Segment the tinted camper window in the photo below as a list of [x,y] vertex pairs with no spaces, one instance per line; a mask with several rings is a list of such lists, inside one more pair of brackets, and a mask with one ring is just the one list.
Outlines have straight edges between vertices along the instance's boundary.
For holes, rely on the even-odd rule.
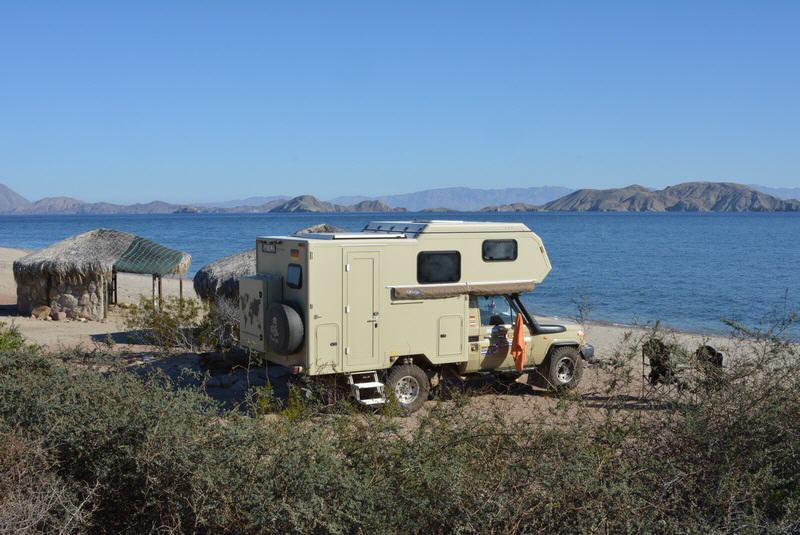
[[460,279],[460,253],[457,251],[438,251],[436,252],[422,252],[418,254],[417,263],[417,279],[420,284],[447,283],[458,282]]
[[286,282],[287,286],[294,289],[300,289],[302,286],[302,267],[297,264],[289,264],[287,271],[287,275]]
[[517,259],[517,244],[516,240],[484,240],[482,247],[482,255],[484,261],[512,261]]

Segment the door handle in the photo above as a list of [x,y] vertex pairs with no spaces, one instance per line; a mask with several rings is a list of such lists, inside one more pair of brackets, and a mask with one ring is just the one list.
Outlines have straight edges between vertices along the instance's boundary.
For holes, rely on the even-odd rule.
[[446,338],[447,335],[445,334],[440,334],[440,338]]

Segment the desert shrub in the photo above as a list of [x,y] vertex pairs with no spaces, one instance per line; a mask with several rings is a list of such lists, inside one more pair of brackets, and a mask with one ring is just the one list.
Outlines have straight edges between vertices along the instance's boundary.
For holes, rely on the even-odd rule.
[[239,312],[237,300],[219,296],[210,304],[205,319],[200,327],[199,339],[203,345],[220,350],[230,349],[237,346],[239,339]]
[[105,372],[67,366],[56,356],[25,350],[0,351],[0,424],[49,455],[39,458],[48,481],[35,484],[66,485],[68,499],[51,514],[56,524],[80,503],[91,516],[79,524],[94,532],[336,533],[604,532],[655,533],[796,532],[800,526],[800,371],[794,347],[777,339],[741,340],[759,358],[732,360],[715,388],[706,388],[696,380],[702,369],[687,370],[687,386],[671,404],[657,403],[662,394],[652,391],[645,407],[629,410],[617,404],[631,397],[625,387],[636,374],[624,365],[626,354],[639,355],[641,340],[631,340],[610,371],[607,409],[590,415],[582,410],[587,402],[576,397],[562,399],[552,410],[557,418],[516,421],[498,408],[475,411],[468,398],[435,404],[427,414],[410,421],[368,414],[325,414],[306,404],[296,390],[289,407],[275,407],[276,412],[263,414],[271,405],[262,399],[251,415],[223,411],[200,391],[178,389],[162,376],[141,377],[116,370]]
[[141,296],[138,304],[127,306],[123,311],[126,328],[133,332],[132,336],[137,336],[144,342],[166,349],[174,349],[197,350],[201,343],[198,334],[199,329],[205,320],[208,311],[207,306],[194,299],[183,299],[176,297],[166,297],[161,302]]
[[0,533],[77,533],[86,528],[91,511],[87,509],[88,502],[81,495],[92,499],[92,489],[76,488],[59,476],[51,454],[43,449],[40,443],[25,439],[9,430],[0,430]]
[[25,340],[19,331],[17,326],[12,324],[8,324],[0,322],[0,350],[13,350],[21,348],[25,345]]
[[229,350],[236,347],[239,336],[238,310],[234,301],[221,298],[211,304],[191,299],[182,299],[175,297],[167,297],[160,302],[142,296],[138,304],[128,306],[122,310],[126,328],[140,341],[168,350],[174,349],[196,351],[207,349],[218,350]]

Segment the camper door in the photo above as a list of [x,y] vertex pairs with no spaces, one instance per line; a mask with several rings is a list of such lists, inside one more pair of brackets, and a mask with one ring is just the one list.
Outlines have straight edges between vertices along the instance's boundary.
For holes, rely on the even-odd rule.
[[343,288],[344,318],[343,326],[344,334],[344,344],[343,367],[345,372],[375,369],[381,362],[380,341],[381,324],[380,309],[380,253],[376,251],[350,249],[344,251]]

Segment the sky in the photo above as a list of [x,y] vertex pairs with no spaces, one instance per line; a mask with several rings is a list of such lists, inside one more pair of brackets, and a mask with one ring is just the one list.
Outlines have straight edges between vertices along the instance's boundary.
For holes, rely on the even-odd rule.
[[633,184],[658,187],[690,180],[731,181],[789,188],[800,184],[800,2],[678,2],[501,2],[261,2],[46,2],[0,2],[0,181],[31,200],[61,194],[89,201],[134,202],[158,199],[174,202],[202,202],[266,195],[310,193],[319,197],[400,193],[435,187],[519,187],[543,185],[606,188]]

